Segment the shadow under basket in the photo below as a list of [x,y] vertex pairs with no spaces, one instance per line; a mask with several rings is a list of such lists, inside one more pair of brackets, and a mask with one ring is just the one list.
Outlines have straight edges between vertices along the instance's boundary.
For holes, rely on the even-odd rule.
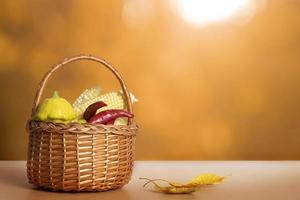
[[[48,122],[43,122],[30,120],[27,124],[27,129],[29,133],[28,155],[27,162],[27,175],[30,183],[42,188],[57,191],[104,191],[119,188],[128,183],[132,173],[134,158],[135,144],[135,140],[138,128],[130,118],[127,125],[106,125],[83,124],[73,123],[63,124]],[[32,112],[35,113],[41,97],[42,92],[47,81],[51,74],[57,69],[63,65],[74,61],[83,59],[95,61],[104,65],[118,78],[122,88],[126,105],[128,112],[132,113],[132,107],[127,88],[119,73],[109,64],[104,60],[91,56],[81,55],[67,59],[51,68],[46,74],[42,80],[37,91]]]

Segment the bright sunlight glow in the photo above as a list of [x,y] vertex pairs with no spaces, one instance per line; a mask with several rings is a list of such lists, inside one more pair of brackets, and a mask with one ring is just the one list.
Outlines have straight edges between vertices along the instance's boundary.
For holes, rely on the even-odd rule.
[[191,23],[200,25],[204,25],[213,23],[219,21],[225,20],[237,14],[242,12],[249,7],[252,6],[251,0],[176,0],[176,6],[179,13],[185,20]]

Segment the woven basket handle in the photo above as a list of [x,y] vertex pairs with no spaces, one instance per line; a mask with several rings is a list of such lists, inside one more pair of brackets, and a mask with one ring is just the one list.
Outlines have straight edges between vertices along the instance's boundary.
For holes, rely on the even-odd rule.
[[[50,68],[49,70],[44,76],[39,84],[34,101],[32,111],[32,115],[35,113],[40,101],[45,86],[50,76],[58,69],[64,65],[79,60],[89,60],[94,61],[103,65],[111,71],[115,76],[118,80],[121,86],[125,99],[125,103],[127,107],[128,112],[133,113],[132,108],[132,104],[127,87],[119,72],[110,64],[104,60],[91,55],[77,55],[79,56],[70,57],[65,59],[61,62]],[[132,119],[129,119],[128,123],[132,123]]]

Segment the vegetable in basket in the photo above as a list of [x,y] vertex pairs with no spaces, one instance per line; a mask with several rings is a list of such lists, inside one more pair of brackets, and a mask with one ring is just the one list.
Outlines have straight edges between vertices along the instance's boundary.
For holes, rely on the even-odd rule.
[[114,124],[117,119],[120,119],[116,125],[124,125],[128,123],[122,118],[121,120],[120,117],[126,117],[130,118],[134,116],[133,115],[123,110],[119,109],[114,109],[102,111],[97,114],[96,114],[98,109],[102,109],[100,108],[107,106],[103,101],[98,101],[88,106],[83,115],[84,119],[90,123],[95,124]]
[[60,97],[59,96],[57,91],[56,90],[51,98],[47,98],[42,101],[33,117],[34,120],[61,123],[68,123],[76,119],[76,114],[73,108],[69,102],[65,99]]
[[103,102],[103,101],[100,101],[96,102],[88,106],[83,115],[83,118],[88,121],[90,118],[96,114],[97,110],[103,107],[107,106],[108,105]]
[[[78,117],[78,119],[82,118],[82,117],[88,121],[89,116],[84,117],[84,113],[86,112],[87,108],[96,102],[97,102],[101,101],[108,105],[106,107],[102,107],[97,109],[96,113],[98,113],[104,110],[115,109],[126,109],[126,105],[125,105],[123,92],[121,91],[110,92],[105,94],[100,95],[100,91],[99,87],[95,87],[93,88],[87,89],[74,101],[73,106],[74,109]],[[119,117],[120,118],[115,119],[114,122],[109,122],[108,124],[122,125],[126,125],[127,124],[127,120],[128,119]],[[131,93],[130,94],[130,98],[132,103],[134,103],[138,101],[136,97]]]
[[[127,125],[127,118],[132,118],[133,115],[125,111],[125,105],[122,92],[111,92],[106,94],[100,95],[100,88],[92,88],[84,91],[76,100],[73,104],[73,108],[71,105],[66,99],[59,97],[59,96],[56,90],[52,97],[44,100],[39,106],[33,118],[34,120],[58,123],[62,123],[66,124],[71,122],[84,123],[88,122],[94,124],[106,124]],[[132,102],[137,101],[135,97],[131,94]],[[97,101],[100,99],[102,101]]]
[[115,120],[120,117],[125,117],[132,118],[134,115],[124,110],[118,109],[110,109],[112,110],[108,110],[102,111],[92,117],[88,120],[89,123],[94,124],[114,124]]
[[[125,103],[124,100],[124,96],[122,92],[120,91],[110,92],[105,94],[99,95],[98,89],[94,88],[93,88],[85,90],[75,101],[74,100],[73,107],[76,113],[79,117],[83,116],[84,113],[88,106],[96,102],[102,101],[108,105],[104,108],[100,109],[98,109],[98,112],[103,111],[101,110],[116,109],[126,109]],[[131,102],[133,103],[137,102],[137,100],[135,96],[131,93],[130,94]]]
[[76,108],[80,105],[81,105],[85,102],[87,102],[99,96],[101,91],[100,87],[92,87],[94,88],[87,89],[82,92],[79,96],[73,103],[72,105],[75,109],[76,111]]

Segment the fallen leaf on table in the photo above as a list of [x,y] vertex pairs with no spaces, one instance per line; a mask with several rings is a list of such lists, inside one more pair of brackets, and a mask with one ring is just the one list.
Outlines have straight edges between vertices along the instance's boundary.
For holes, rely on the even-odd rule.
[[[186,194],[194,192],[198,190],[203,187],[211,185],[216,185],[221,183],[224,181],[225,177],[224,177],[209,173],[207,173],[195,177],[189,182],[185,184],[167,181],[162,179],[157,179],[141,178],[139,179],[147,180],[147,182],[143,185],[144,187],[151,183],[154,185],[154,191],[169,194]],[[162,186],[157,183],[158,181],[162,182],[166,182],[169,186]]]
[[190,184],[197,185],[214,185],[222,183],[225,178],[226,177],[222,177],[211,173],[207,173],[200,175],[193,178],[190,182]]

